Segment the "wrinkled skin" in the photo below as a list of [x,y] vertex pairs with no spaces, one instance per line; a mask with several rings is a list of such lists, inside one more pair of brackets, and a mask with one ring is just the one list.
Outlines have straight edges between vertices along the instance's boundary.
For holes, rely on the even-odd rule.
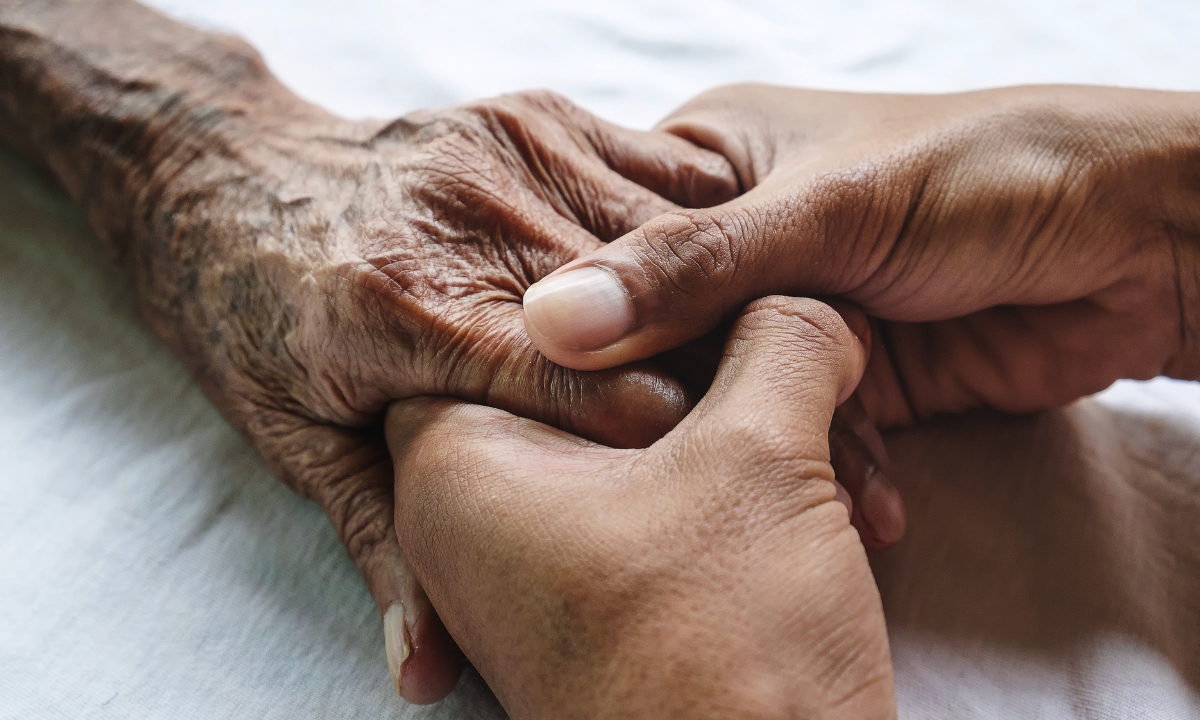
[[[693,380],[687,387],[659,367],[643,364],[603,373],[580,373],[552,364],[531,345],[521,324],[520,301],[526,287],[549,272],[666,211],[717,204],[737,194],[737,178],[724,158],[668,134],[632,132],[604,123],[549,92],[516,95],[388,122],[346,122],[297,98],[274,79],[246,43],[182,26],[127,0],[0,1],[0,137],[49,169],[87,214],[98,235],[127,270],[147,321],[189,366],[212,401],[261,453],[277,477],[324,507],[384,615],[389,664],[403,696],[418,702],[436,701],[454,686],[462,660],[410,571],[396,539],[391,465],[382,436],[382,415],[389,400],[439,394],[487,404],[617,447],[646,446],[675,425],[707,385],[717,353],[700,352],[678,369]],[[881,538],[857,498],[867,483],[887,488],[884,453],[872,426],[852,419],[835,423],[842,496],[869,547],[896,540],[903,529],[902,507],[893,506]]]
[[[391,465],[376,428],[388,399],[434,394],[468,399],[544,421],[618,448],[647,444],[674,425],[690,405],[685,391],[672,377],[648,365],[588,375],[553,365],[537,352],[524,334],[519,315],[520,294],[532,281],[600,243],[593,233],[611,237],[673,205],[612,171],[581,127],[593,120],[553,95],[535,94],[504,98],[437,114],[418,115],[375,132],[350,148],[331,147],[329,138],[264,138],[248,160],[251,187],[221,185],[201,200],[183,182],[168,189],[189,199],[172,200],[172,232],[191,248],[220,236],[232,241],[218,254],[183,262],[180,270],[198,275],[182,340],[189,356],[199,348],[198,374],[216,403],[248,436],[282,479],[326,508],[377,598],[401,599],[414,644],[449,644],[435,625],[418,589],[410,588],[392,525]],[[419,701],[438,698],[453,683],[452,659],[435,655],[423,666],[411,666],[400,684],[408,698]],[[182,329],[174,316],[154,323],[165,336]],[[644,159],[656,169],[676,170],[667,157]],[[151,306],[151,319],[167,315]]]
[[[264,456],[277,476],[324,507],[383,612],[401,607],[403,622],[385,623],[391,667],[405,697],[420,703],[438,699],[455,685],[461,660],[403,558],[395,533],[391,462],[381,432],[387,401],[420,395],[443,395],[489,404],[619,448],[649,444],[681,420],[692,401],[673,377],[649,364],[589,375],[554,366],[533,348],[522,329],[519,300],[529,283],[678,204],[709,205],[734,195],[737,183],[726,161],[673,136],[628,131],[606,124],[547,92],[517,95],[389,122],[345,122],[295,97],[271,77],[254,51],[238,40],[193,30],[125,0],[61,2],[0,3],[0,134],[55,174],[129,273],[147,320],[192,369],[212,401]],[[413,652],[402,668],[407,643]]]
[[1200,94],[1083,87],[1025,87],[940,96],[863,95],[746,85],[706,92],[671,115],[659,127],[728,157],[747,192],[721,207],[668,213],[567,268],[599,267],[618,281],[630,299],[628,320],[596,327],[626,328],[619,335],[585,338],[542,310],[526,308],[531,335],[546,355],[567,366],[596,370],[635,360],[686,342],[737,311],[749,299],[773,293],[836,296],[855,303],[873,317],[873,358],[859,392],[870,418],[887,426],[982,405],[1018,413],[1053,407],[1102,389],[1119,378],[1200,377]]
[[867,349],[833,309],[814,300],[774,297],[752,303],[733,327],[713,387],[685,421],[646,450],[614,450],[495,409],[435,398],[396,402],[388,413],[387,434],[397,467],[397,528],[417,574],[446,619],[447,625],[514,720],[639,719],[741,720],[754,719],[890,720],[897,715],[883,609],[861,543],[836,497],[827,436],[835,405],[851,393],[868,359]]

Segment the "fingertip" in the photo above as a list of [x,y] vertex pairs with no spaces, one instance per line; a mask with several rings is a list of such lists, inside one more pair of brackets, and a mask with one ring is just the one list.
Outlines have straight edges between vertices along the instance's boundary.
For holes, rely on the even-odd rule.
[[870,322],[866,314],[858,305],[839,298],[823,298],[824,302],[834,309],[842,318],[854,338],[864,349],[866,356],[870,355],[872,344],[872,334]]
[[626,289],[618,278],[607,270],[591,265],[571,264],[528,287],[522,299],[524,325],[528,335],[538,349],[555,362],[571,368],[582,358],[619,340],[631,330],[635,320],[633,307]]
[[677,380],[664,371],[645,362],[608,371],[582,381],[596,383],[583,393],[581,401],[567,406],[563,425],[565,430],[593,441],[615,448],[646,448],[669,432],[684,419],[694,404],[689,394]]
[[839,391],[837,404],[842,405],[854,394],[865,372],[870,356],[870,326],[866,316],[858,307],[848,302],[834,300],[827,303],[839,317],[846,336],[847,376]]
[[738,322],[751,335],[760,335],[764,341],[775,335],[774,328],[785,330],[773,341],[794,347],[791,354],[798,358],[806,350],[819,353],[829,367],[838,369],[835,405],[840,406],[852,396],[865,370],[867,359],[866,349],[860,339],[852,332],[841,313],[829,304],[815,299],[779,296],[769,296],[758,299],[746,306]]
[[684,207],[691,208],[703,208],[712,207],[733,199],[741,193],[742,187],[740,179],[732,163],[720,153],[702,146],[676,134],[660,131],[656,131],[686,159],[681,167],[673,167],[665,182],[660,183],[660,194]]
[[384,626],[385,648],[390,677],[399,694],[403,695],[400,683],[404,665],[412,654],[412,648],[406,624],[403,603],[395,602],[390,605],[385,613],[383,622]]
[[563,366],[581,370],[609,368],[652,357],[702,336],[729,318],[750,297],[759,296],[776,268],[763,265],[767,253],[753,251],[753,238],[759,231],[757,224],[744,219],[755,214],[746,208],[725,209],[718,213],[702,210],[684,210],[663,214],[591,254],[563,266],[526,290],[523,300],[524,325],[531,341],[546,357]]
[[460,679],[466,660],[432,607],[428,607],[424,612],[412,617],[405,617],[405,627],[411,642],[412,651],[407,660],[393,676],[398,692],[407,701],[416,704],[430,704],[442,700],[452,692]]
[[851,522],[858,532],[865,547],[869,550],[883,549],[899,541],[905,532],[906,520],[903,499],[888,475],[890,464],[882,439],[868,417],[858,397],[854,395],[836,410],[829,431],[831,459],[838,480],[853,500]]
[[854,507],[853,500],[842,483],[834,480],[835,492],[835,499],[845,507],[847,511],[848,517],[853,517]]
[[906,529],[906,512],[902,497],[893,484],[882,477],[876,477],[867,483],[863,490],[861,500],[861,511],[872,531],[869,537],[864,537],[864,544],[868,550],[880,550],[889,547],[902,539]]
[[445,697],[454,687],[462,670],[463,660],[455,642],[446,630],[408,564],[402,557],[398,545],[393,545],[392,562],[375,564],[376,570],[368,573],[368,584],[380,607],[385,609],[382,618],[387,665],[393,686],[399,695],[410,702],[425,704],[435,702]]

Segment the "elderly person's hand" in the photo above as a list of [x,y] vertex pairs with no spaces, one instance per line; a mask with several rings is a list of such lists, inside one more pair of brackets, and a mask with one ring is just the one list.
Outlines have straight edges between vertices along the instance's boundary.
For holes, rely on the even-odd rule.
[[384,615],[389,662],[404,695],[415,702],[438,699],[454,685],[460,660],[407,567],[396,540],[391,466],[381,432],[383,411],[391,399],[433,394],[484,402],[614,446],[644,446],[682,419],[691,403],[673,377],[647,365],[588,375],[558,367],[535,351],[522,329],[520,298],[529,283],[680,203],[705,206],[733,196],[737,183],[726,160],[670,135],[622,131],[547,93],[513,96],[384,123],[342,121],[298,99],[272,78],[252,49],[238,40],[192,30],[126,0],[66,2],[37,1],[0,4],[0,135],[52,169],[129,272],[146,318],[192,369],[214,403],[266,458],[275,474],[325,508]]
[[536,344],[553,360],[573,368],[606,368],[657,353],[705,333],[750,299],[772,293],[841,296],[875,316],[873,357],[859,392],[872,419],[888,425],[983,404],[1016,413],[1054,406],[1104,388],[1118,378],[1200,377],[1200,95],[1081,87],[1030,87],[941,96],[858,95],[740,85],[704,94],[669,117],[660,128],[724,154],[735,167],[746,194],[716,208],[669,213],[531,287],[525,298],[526,323]]
[[867,349],[833,309],[814,300],[775,297],[752,303],[734,326],[712,389],[680,425],[646,450],[614,450],[499,410],[445,399],[416,399],[393,404],[387,416],[387,437],[396,463],[397,529],[414,568],[450,631],[514,719],[785,718],[871,720],[895,718],[891,663],[881,603],[861,544],[835,494],[827,437],[834,408],[852,392],[867,361]]

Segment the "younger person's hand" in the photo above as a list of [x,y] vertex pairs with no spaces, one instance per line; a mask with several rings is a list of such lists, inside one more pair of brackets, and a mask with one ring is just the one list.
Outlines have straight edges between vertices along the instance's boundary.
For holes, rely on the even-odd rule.
[[746,194],[713,209],[672,211],[535,284],[525,295],[526,326],[537,347],[556,362],[583,370],[610,367],[663,351],[705,333],[752,298],[773,294],[842,296],[878,318],[872,360],[860,393],[873,420],[896,425],[937,412],[951,412],[982,404],[1017,412],[1055,406],[1104,388],[1118,378],[1200,377],[1200,95],[1083,87],[1029,87],[940,96],[860,95],[741,85],[712,91],[685,105],[660,127],[726,156],[734,166]]
[[648,450],[610,449],[503,411],[446,399],[419,399],[393,403],[387,416],[387,434],[396,470],[396,525],[404,551],[448,629],[514,718],[696,718],[839,718],[867,720],[895,717],[891,667],[882,609],[862,545],[835,496],[828,437],[835,406],[851,394],[867,362],[866,348],[834,310],[814,300],[770,298],[752,304],[734,327],[712,388],[690,416]]

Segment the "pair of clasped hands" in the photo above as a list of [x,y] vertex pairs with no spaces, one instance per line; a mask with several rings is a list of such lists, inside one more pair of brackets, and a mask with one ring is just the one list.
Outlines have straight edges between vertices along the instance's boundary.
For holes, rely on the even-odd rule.
[[[523,326],[541,354],[567,368],[642,373],[637,402],[607,435],[634,449],[615,449],[501,410],[437,397],[392,403],[385,423],[396,474],[396,528],[404,553],[450,633],[514,718],[892,718],[896,712],[885,622],[865,551],[894,543],[904,533],[904,504],[887,478],[885,453],[875,429],[982,406],[1018,413],[1059,406],[1124,378],[1197,377],[1196,343],[1200,109],[1193,95],[1072,87],[1019,88],[934,97],[872,96],[741,86],[715,90],[687,103],[646,136],[644,159],[625,134],[623,164],[610,170],[667,199],[650,203],[659,213],[605,245],[597,243],[523,292]],[[429,701],[449,690],[458,672],[452,645],[432,618],[404,636],[412,642],[392,664],[406,697]],[[637,162],[673,167],[678,181],[637,170]]]
[[886,625],[865,552],[898,541],[906,523],[877,429],[980,406],[1019,413],[1062,405],[1122,378],[1200,377],[1200,102],[1197,94],[1077,87],[1012,88],[941,96],[856,95],[744,85],[715,90],[689,102],[649,133],[614,127],[551,93],[521,93],[385,122],[339,118],[289,92],[244,41],[187,27],[129,0],[0,2],[0,137],[52,171],[129,274],[142,314],[282,481],[323,507],[381,611],[390,672],[404,698],[432,703],[451,691],[468,657],[514,718],[803,718],[872,720],[896,715]]

